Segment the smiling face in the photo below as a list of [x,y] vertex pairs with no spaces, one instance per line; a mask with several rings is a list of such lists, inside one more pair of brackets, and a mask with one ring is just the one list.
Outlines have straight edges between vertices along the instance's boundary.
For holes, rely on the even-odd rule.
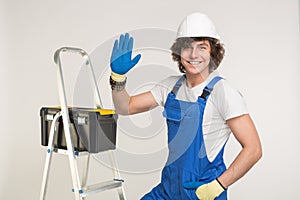
[[193,74],[193,75],[200,74],[204,74],[202,73],[208,74],[209,72],[210,55],[211,49],[210,44],[207,40],[203,40],[201,41],[195,41],[191,43],[187,46],[182,48],[181,51],[181,62],[182,64],[185,68],[186,73]]

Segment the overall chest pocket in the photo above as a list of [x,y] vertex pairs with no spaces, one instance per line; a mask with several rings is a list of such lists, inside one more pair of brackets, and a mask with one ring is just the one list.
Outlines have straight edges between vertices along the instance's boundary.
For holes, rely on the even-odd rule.
[[169,122],[172,125],[179,125],[194,118],[199,118],[200,116],[200,114],[198,106],[196,104],[192,104],[188,106],[184,106],[184,108],[182,109],[175,107],[173,107],[169,106],[164,108],[163,115],[166,119],[169,126]]
[[163,114],[163,117],[165,117],[168,124],[173,125],[180,125],[181,121],[182,121],[184,116],[181,111],[181,110],[176,108],[170,107],[165,107],[165,108],[162,114]]
[[180,134],[180,138],[184,139],[187,135],[195,135],[198,130],[200,117],[199,108],[196,104],[192,104],[192,103],[183,107],[184,106],[179,107],[184,109],[179,109],[178,107],[168,106],[166,106],[163,112],[163,115],[166,119],[167,124],[168,128],[168,142],[170,142],[176,135]]
[[170,142],[176,135],[181,124],[183,119],[183,115],[181,113],[180,109],[178,109],[170,107],[166,107],[163,112],[163,117],[167,118],[166,119],[168,130],[168,142]]

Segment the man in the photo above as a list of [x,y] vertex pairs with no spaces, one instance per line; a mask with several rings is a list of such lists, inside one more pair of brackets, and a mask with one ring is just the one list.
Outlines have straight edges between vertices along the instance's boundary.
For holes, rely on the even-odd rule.
[[[110,80],[113,100],[117,114],[128,115],[147,111],[159,105],[164,106],[163,114],[166,119],[168,127],[168,143],[169,153],[168,160],[162,172],[161,182],[142,198],[143,200],[158,199],[183,200],[187,199],[216,200],[227,200],[227,188],[243,176],[262,157],[262,149],[258,134],[246,107],[244,100],[240,93],[229,85],[227,81],[220,77],[217,70],[223,58],[225,50],[220,42],[220,38],[211,20],[205,15],[201,13],[192,13],[183,20],[179,27],[176,42],[171,46],[173,60],[177,62],[179,69],[185,75],[168,77],[149,91],[135,96],[129,96],[125,89],[126,79],[126,73],[137,64],[141,56],[140,54],[131,59],[133,40],[128,34],[121,35],[119,40],[115,41],[111,59],[111,68],[112,72]],[[231,132],[243,148],[227,170],[223,160],[224,148]]]

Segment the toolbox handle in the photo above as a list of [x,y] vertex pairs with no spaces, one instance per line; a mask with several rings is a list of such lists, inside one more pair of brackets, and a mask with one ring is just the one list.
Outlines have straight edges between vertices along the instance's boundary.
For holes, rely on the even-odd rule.
[[[73,53],[77,53],[81,55],[85,60],[84,64],[87,66],[88,65],[90,66],[91,74],[95,87],[96,95],[96,106],[101,109],[103,108],[101,99],[97,83],[95,75],[91,61],[89,56],[87,52],[82,49],[74,47],[62,47],[58,49],[57,49],[54,54],[54,61],[57,67],[57,72],[59,91],[60,101],[62,108],[66,106],[67,106],[66,98],[66,94],[65,89],[63,75],[61,61],[60,57],[61,53],[66,53],[64,52]],[[61,104],[65,104],[65,106],[63,105]]]

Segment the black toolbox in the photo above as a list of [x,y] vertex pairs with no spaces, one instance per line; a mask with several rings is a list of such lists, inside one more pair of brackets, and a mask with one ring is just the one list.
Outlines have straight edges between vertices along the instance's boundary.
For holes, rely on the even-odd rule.
[[[70,121],[71,138],[75,150],[79,152],[87,151],[90,153],[96,153],[112,149],[115,149],[116,145],[117,116],[113,110],[91,109],[89,108],[75,108],[68,108]],[[47,146],[50,133],[50,128],[54,117],[61,109],[58,107],[43,107],[40,109],[41,131],[41,146]],[[60,117],[56,123],[55,127],[56,127],[54,138],[54,147],[58,149],[67,149],[67,146],[65,138],[62,117]]]

